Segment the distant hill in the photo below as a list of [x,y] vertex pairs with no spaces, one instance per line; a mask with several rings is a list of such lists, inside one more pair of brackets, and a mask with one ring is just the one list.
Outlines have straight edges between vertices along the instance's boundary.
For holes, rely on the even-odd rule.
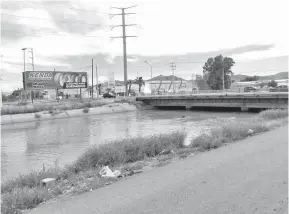
[[[258,80],[273,80],[288,79],[288,72],[282,72],[278,73],[274,75],[260,76],[256,76],[260,79]],[[236,81],[237,82],[238,82],[246,78],[246,77],[250,77],[250,76],[239,74],[232,76],[232,80]]]

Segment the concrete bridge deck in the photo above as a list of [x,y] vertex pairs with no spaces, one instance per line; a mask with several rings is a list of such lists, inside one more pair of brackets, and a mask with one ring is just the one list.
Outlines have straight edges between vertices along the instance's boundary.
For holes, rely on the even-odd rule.
[[157,107],[184,107],[188,109],[195,107],[213,107],[236,108],[241,108],[241,110],[245,111],[249,109],[268,109],[281,108],[288,109],[288,92],[262,92],[236,93],[228,92],[226,93],[198,94],[182,95],[165,95],[143,96],[137,97],[135,101],[141,101],[147,104]]

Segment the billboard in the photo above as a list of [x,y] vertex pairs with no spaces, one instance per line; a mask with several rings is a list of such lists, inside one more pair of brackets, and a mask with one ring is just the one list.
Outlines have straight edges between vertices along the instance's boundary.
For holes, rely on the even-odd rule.
[[24,87],[26,90],[37,89],[68,89],[83,88],[87,88],[87,73],[85,72],[67,72],[45,71],[25,71],[27,72],[23,72],[23,77]]

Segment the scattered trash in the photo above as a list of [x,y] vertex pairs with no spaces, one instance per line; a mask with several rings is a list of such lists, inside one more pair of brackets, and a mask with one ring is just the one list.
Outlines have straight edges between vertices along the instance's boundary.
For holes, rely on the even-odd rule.
[[236,119],[236,117],[229,117],[231,118],[227,118],[230,120]]
[[103,177],[110,177],[112,178],[117,177],[122,174],[121,173],[119,170],[116,170],[112,172],[110,168],[108,166],[104,166],[106,167],[103,167],[101,171],[98,173]]
[[46,178],[41,181],[43,186],[50,186],[55,184],[56,179],[54,178]]
[[134,170],[130,170],[123,173],[123,174],[118,177],[123,177],[132,176],[132,175],[141,173],[144,172],[140,170],[136,170],[132,171]]
[[92,189],[90,189],[90,192],[92,192]]
[[166,150],[165,149],[158,154],[159,155],[163,154]]
[[109,185],[113,183],[112,182],[109,182],[105,183],[105,185]]
[[192,153],[189,155],[192,156],[196,154]]
[[251,129],[249,129],[248,132],[248,134],[253,134],[255,132]]

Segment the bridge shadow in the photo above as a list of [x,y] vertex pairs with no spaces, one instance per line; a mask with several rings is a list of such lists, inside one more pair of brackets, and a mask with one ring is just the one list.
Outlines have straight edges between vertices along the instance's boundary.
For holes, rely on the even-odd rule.
[[[217,112],[242,112],[240,107],[192,107],[189,109],[187,109],[189,111],[200,111]],[[178,110],[187,110],[185,109],[187,108],[183,106],[163,106],[161,107],[155,107],[155,109],[171,111]],[[258,113],[265,109],[250,108],[247,112]]]

